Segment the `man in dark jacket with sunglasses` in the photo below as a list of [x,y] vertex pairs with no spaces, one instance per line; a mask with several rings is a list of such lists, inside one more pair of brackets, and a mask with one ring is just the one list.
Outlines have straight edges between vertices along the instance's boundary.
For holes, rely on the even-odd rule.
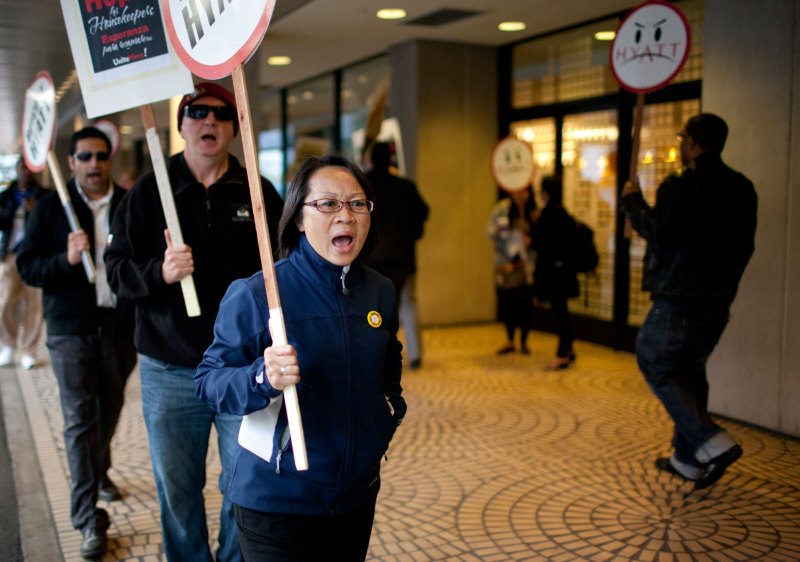
[[[47,345],[59,390],[64,426],[64,439],[71,483],[71,522],[83,535],[79,553],[85,558],[100,558],[106,551],[106,533],[110,518],[104,509],[96,507],[97,500],[112,501],[121,499],[122,495],[107,475],[110,464],[110,443],[123,405],[125,384],[137,361],[132,339],[132,306],[112,293],[106,280],[102,256],[108,238],[109,224],[126,192],[110,180],[111,163],[110,158],[111,144],[104,132],[88,126],[72,136],[68,162],[74,176],[66,186],[80,229],[73,232],[57,193],[46,194],[33,209],[17,259],[17,266],[24,282],[43,289],[44,314],[47,326]],[[90,283],[82,264],[81,253],[88,250],[96,266],[96,280]]]
[[[216,83],[198,83],[192,93],[182,97],[177,116],[179,130],[186,143],[185,150],[168,160],[168,173],[185,244],[174,244],[168,234],[154,174],[148,174],[139,179],[124,200],[112,226],[112,238],[106,256],[110,284],[117,294],[135,301],[137,309],[135,340],[139,352],[143,408],[160,507],[164,550],[168,561],[232,562],[242,560],[231,504],[224,496],[220,519],[219,548],[213,559],[209,548],[203,496],[206,457],[211,424],[216,426],[222,471],[218,484],[225,495],[231,477],[241,417],[215,413],[196,397],[193,375],[213,337],[213,328],[219,304],[232,280],[250,276],[261,269],[260,257],[246,171],[227,150],[239,128],[234,94]],[[272,241],[277,241],[277,226],[284,204],[270,182],[261,178]],[[192,274],[201,311],[200,316],[188,317],[178,282]]]

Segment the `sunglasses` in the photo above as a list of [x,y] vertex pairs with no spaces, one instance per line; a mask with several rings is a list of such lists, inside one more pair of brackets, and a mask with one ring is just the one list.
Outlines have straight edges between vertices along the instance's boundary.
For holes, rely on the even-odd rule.
[[90,161],[94,157],[99,161],[105,161],[109,160],[110,156],[109,152],[103,151],[95,152],[85,151],[74,154],[74,156],[77,160],[85,163]]
[[198,120],[207,118],[209,113],[213,113],[216,119],[220,121],[233,121],[236,117],[236,113],[235,109],[229,106],[212,106],[199,104],[185,106],[184,113],[189,118]]

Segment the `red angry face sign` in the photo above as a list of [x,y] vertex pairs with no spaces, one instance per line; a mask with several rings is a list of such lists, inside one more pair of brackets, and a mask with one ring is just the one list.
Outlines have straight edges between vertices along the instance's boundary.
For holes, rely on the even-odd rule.
[[690,28],[683,14],[670,3],[653,1],[642,5],[631,12],[621,23],[611,48],[610,57],[612,70],[617,80],[623,88],[635,93],[645,93],[657,90],[667,85],[683,67],[689,52],[691,40]]
[[495,181],[502,189],[511,192],[522,190],[531,183],[534,171],[533,154],[530,145],[514,137],[507,137],[496,145],[492,154],[492,170]]

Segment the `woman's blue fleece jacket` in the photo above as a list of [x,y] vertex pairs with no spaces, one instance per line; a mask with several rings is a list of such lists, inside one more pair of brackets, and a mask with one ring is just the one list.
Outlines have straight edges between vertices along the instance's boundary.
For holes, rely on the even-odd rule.
[[397,338],[398,324],[395,291],[390,281],[371,269],[354,263],[348,272],[318,256],[303,234],[297,247],[288,258],[276,262],[275,269],[288,341],[297,351],[301,380],[297,388],[310,469],[298,473],[295,468],[282,394],[271,387],[262,373],[264,366],[263,351],[272,344],[268,326],[269,311],[262,272],[232,283],[221,303],[214,330],[214,338],[195,374],[198,397],[216,411],[244,415],[271,407],[276,421],[271,437],[272,447],[268,462],[240,446],[227,498],[238,505],[262,512],[317,515],[347,513],[375,501],[380,485],[379,472],[381,460],[406,410],[401,387],[401,345]]

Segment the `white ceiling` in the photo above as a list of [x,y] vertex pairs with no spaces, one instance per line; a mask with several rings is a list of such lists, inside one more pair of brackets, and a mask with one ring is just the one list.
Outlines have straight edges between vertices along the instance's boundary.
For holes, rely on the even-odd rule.
[[[288,67],[265,67],[260,69],[261,86],[283,87],[381,53],[390,46],[415,39],[427,39],[497,46],[635,7],[640,0],[277,0],[274,16],[258,54],[249,64],[256,64],[270,55],[289,55],[294,62]],[[37,71],[49,70],[57,87],[71,74],[73,64],[58,0],[0,0],[0,142],[0,154],[17,151],[24,93]],[[406,22],[445,8],[482,12],[476,16],[442,26],[432,27],[376,20],[375,12],[384,7],[401,7],[407,11]],[[82,104],[77,86],[60,101],[59,112],[65,121]],[[527,23],[526,31],[511,33],[498,31],[497,24],[508,19]]]

